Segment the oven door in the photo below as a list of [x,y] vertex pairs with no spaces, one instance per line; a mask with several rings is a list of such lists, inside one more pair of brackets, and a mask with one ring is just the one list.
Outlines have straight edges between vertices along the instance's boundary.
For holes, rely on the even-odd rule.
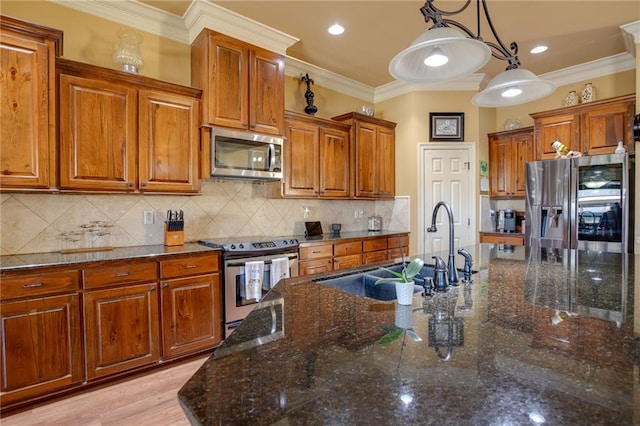
[[262,296],[264,297],[271,287],[272,260],[286,257],[289,261],[289,273],[290,277],[294,277],[298,276],[298,252],[293,253],[277,254],[273,255],[247,258],[226,258],[224,262],[225,298],[225,322],[227,324],[244,319],[255,307],[258,302],[254,299],[248,299],[244,297],[245,275],[245,266],[246,262],[255,261],[264,261],[264,270],[262,280]]

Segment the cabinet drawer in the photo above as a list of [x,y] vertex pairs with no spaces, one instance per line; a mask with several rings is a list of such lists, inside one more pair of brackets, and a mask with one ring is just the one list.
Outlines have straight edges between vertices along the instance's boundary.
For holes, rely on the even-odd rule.
[[124,284],[137,282],[154,281],[158,279],[157,266],[156,262],[146,262],[142,263],[130,264],[115,266],[109,266],[92,269],[87,269],[83,271],[84,281],[84,288],[94,288],[106,286],[113,284]]
[[367,239],[363,241],[363,252],[369,252],[383,250],[387,249],[387,238],[378,238],[376,239]]
[[72,271],[48,272],[41,273],[20,275],[2,278],[0,288],[0,299],[4,300],[14,298],[27,297],[71,291],[77,290],[79,286],[79,271]]
[[326,258],[324,259],[303,261],[299,262],[299,276],[309,275],[314,274],[320,273],[329,272],[333,270],[333,258]]
[[327,244],[325,245],[318,245],[306,247],[300,247],[299,252],[299,259],[301,260],[316,259],[328,257],[333,257],[333,244]]
[[388,250],[388,260],[400,259],[400,258],[408,256],[408,248],[407,246],[399,248],[395,248]]
[[349,255],[358,254],[362,252],[362,241],[351,241],[353,242],[338,243],[334,245],[334,256],[342,256]]
[[409,245],[409,238],[407,235],[397,236],[387,238],[387,248],[392,249],[390,248],[395,248],[407,246]]
[[363,263],[366,264],[381,262],[387,260],[387,253],[386,250],[384,250],[380,251],[363,253]]
[[219,261],[217,255],[210,255],[206,256],[202,256],[165,260],[160,262],[160,272],[161,278],[170,278],[188,276],[216,272],[219,270]]

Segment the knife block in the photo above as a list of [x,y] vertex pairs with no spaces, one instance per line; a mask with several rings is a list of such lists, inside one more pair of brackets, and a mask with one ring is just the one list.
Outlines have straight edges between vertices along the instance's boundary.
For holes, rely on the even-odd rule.
[[171,246],[184,245],[184,230],[178,231],[168,231],[168,225],[165,221],[164,238],[164,246]]

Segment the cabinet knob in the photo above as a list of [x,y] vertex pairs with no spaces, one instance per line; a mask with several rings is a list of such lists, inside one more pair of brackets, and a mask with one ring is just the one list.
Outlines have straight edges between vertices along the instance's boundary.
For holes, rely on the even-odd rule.
[[142,182],[141,185],[141,187],[146,187],[147,186],[147,182]]
[[150,285],[149,289],[150,291],[154,291],[156,290],[156,286],[154,285]]
[[129,188],[133,188],[134,186],[134,184],[129,182],[128,184],[127,182],[127,187]]
[[168,288],[168,286],[169,286],[167,282],[162,282],[162,287],[164,288]]

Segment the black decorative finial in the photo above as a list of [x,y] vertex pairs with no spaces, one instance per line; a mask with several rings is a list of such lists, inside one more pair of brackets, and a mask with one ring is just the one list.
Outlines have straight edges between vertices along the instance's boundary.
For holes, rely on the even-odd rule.
[[301,79],[302,81],[306,83],[307,88],[304,96],[308,105],[304,109],[305,113],[311,115],[315,115],[318,109],[313,103],[314,99],[314,93],[312,92],[310,87],[314,82],[309,76],[307,72]]

